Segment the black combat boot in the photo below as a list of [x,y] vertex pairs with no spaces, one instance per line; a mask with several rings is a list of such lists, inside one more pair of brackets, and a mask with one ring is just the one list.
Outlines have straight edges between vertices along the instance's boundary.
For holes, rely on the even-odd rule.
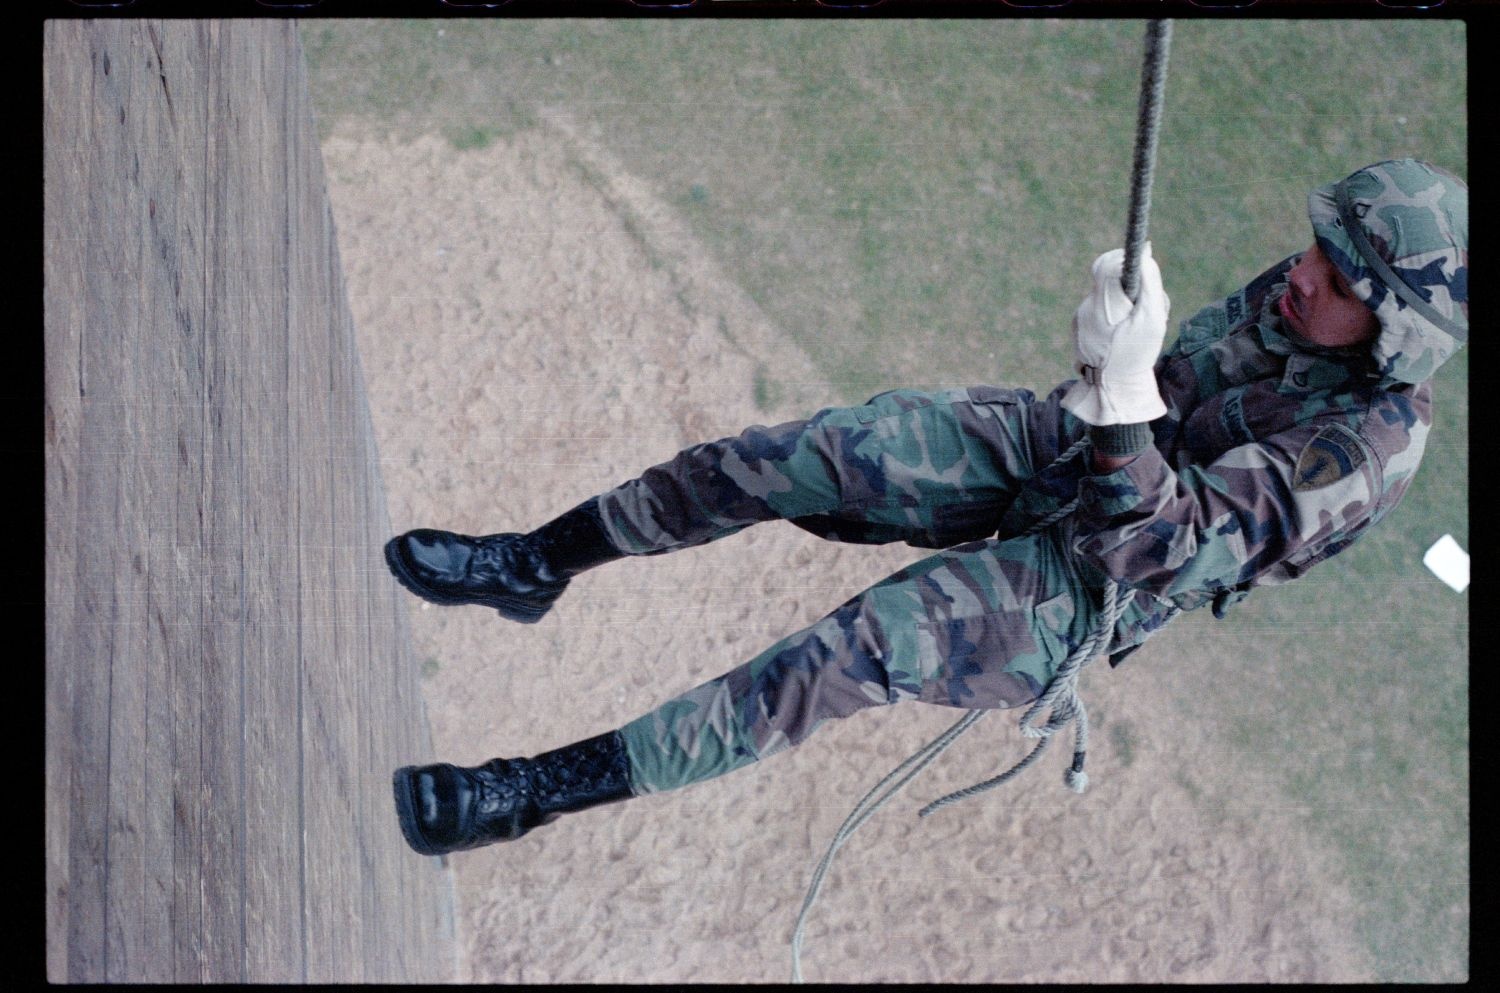
[[394,773],[393,783],[398,819],[407,844],[423,855],[438,855],[518,838],[533,828],[556,819],[561,814],[630,798],[628,759],[620,732],[615,731],[528,759],[495,759],[476,768],[461,768],[447,764],[403,767]]
[[476,537],[429,529],[413,530],[388,541],[384,555],[393,574],[404,587],[422,598],[441,605],[480,604],[495,608],[503,617],[524,623],[537,623],[566,588],[571,577],[587,569],[623,556],[608,539],[596,501],[592,498],[529,534],[507,533]]

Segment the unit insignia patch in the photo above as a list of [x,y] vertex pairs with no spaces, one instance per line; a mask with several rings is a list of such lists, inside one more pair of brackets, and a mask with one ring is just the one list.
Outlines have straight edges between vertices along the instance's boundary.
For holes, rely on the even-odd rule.
[[1304,448],[1299,456],[1293,475],[1293,488],[1297,491],[1315,490],[1332,484],[1355,472],[1367,459],[1364,445],[1353,431],[1341,424],[1332,424],[1322,429]]

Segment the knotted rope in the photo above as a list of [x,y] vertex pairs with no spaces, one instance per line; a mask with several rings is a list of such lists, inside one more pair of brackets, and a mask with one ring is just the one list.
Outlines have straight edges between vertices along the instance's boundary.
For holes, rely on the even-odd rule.
[[[1098,622],[1089,636],[1060,665],[1046,689],[1019,720],[1023,736],[1040,739],[1034,749],[1017,764],[1000,775],[938,799],[919,810],[920,817],[1008,782],[1034,763],[1050,743],[1052,735],[1075,723],[1074,760],[1063,776],[1067,786],[1080,794],[1088,787],[1084,766],[1088,740],[1087,712],[1077,688],[1080,673],[1107,645],[1126,603],[1113,580],[1105,580]],[[1122,284],[1133,303],[1139,291],[1139,260],[1146,238],[1171,30],[1171,20],[1152,20],[1147,27]],[[903,762],[861,799],[845,820],[816,869],[796,923],[792,941],[793,983],[803,983],[800,959],[806,921],[834,857],[853,832],[989,711],[976,708]],[[1077,498],[1033,523],[1017,537],[1036,534],[1056,525],[1077,509]],[[1052,465],[1059,465],[1080,454],[1090,458],[1087,434],[1061,454]],[[1051,707],[1047,722],[1039,727],[1033,723],[1039,713]]]
[[[1083,768],[1088,738],[1087,713],[1077,689],[1078,674],[1093,658],[1102,641],[1106,641],[1123,606],[1117,595],[1117,586],[1111,581],[1106,583],[1102,618],[1093,636],[1072,653],[1060,668],[1044,693],[1021,719],[1022,734],[1042,739],[1028,755],[1003,774],[936,800],[918,812],[923,818],[943,807],[1005,784],[1034,763],[1050,742],[1051,736],[1076,720],[1074,761],[1065,774],[1065,783],[1076,792],[1084,792],[1088,780]],[[792,941],[794,983],[803,983],[800,961],[806,919],[819,894],[834,857],[853,832],[989,711],[976,708],[903,762],[861,799],[845,820],[816,869],[799,916]],[[1041,709],[1053,707],[1047,723],[1038,728],[1029,723]]]

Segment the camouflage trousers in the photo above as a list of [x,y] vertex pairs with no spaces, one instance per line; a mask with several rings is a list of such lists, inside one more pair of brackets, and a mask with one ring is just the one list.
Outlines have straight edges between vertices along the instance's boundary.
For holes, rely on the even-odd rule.
[[661,705],[622,728],[636,794],[669,790],[721,775],[803,742],[825,720],[849,716],[865,708],[912,700],[967,709],[1017,707],[1040,696],[1060,663],[1087,637],[1098,619],[1101,577],[1082,572],[1063,535],[1054,530],[1027,537],[998,536],[1024,485],[1084,431],[1057,403],[1060,391],[1039,402],[1030,391],[977,387],[933,392],[893,390],[856,407],[826,409],[800,420],[692,447],[597,498],[612,541],[630,555],[658,554],[707,542],[767,520],[786,520],[830,540],[875,543],[898,541],[942,550],[882,580],[808,628],[779,640],[743,665]]

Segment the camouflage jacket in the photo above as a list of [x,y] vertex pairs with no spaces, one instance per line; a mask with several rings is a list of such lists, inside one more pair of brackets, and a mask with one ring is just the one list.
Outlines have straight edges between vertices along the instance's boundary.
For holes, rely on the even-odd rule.
[[1420,460],[1430,425],[1430,383],[1410,384],[1381,378],[1368,352],[1313,350],[1291,343],[1276,305],[1300,256],[1292,256],[1266,271],[1241,290],[1183,322],[1177,339],[1158,361],[1154,371],[1168,412],[1152,424],[1155,444],[1118,471],[1083,477],[1070,541],[1085,561],[1135,594],[1133,602],[1117,628],[1112,651],[1134,646],[1180,611],[1213,603],[1216,616],[1256,585],[1284,583],[1341,550],[1390,511],[1404,495]]

